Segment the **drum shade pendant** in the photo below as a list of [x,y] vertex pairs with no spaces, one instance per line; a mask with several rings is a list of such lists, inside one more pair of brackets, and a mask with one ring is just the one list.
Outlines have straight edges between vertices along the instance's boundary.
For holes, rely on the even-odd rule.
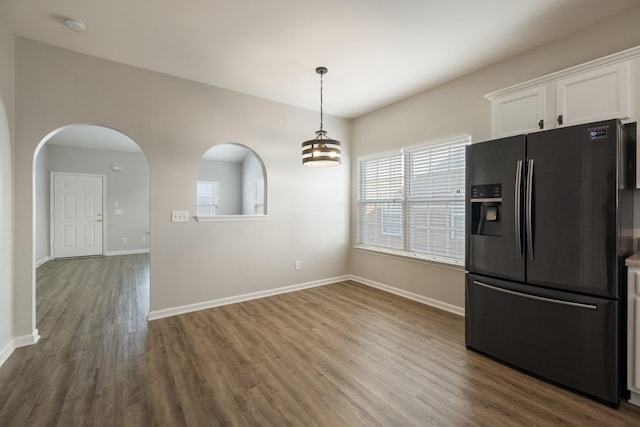
[[327,73],[327,67],[317,67],[316,71],[320,76],[320,129],[316,132],[316,138],[302,143],[302,164],[308,166],[320,167],[331,166],[336,166],[341,164],[341,142],[331,139],[326,136],[326,132],[323,128],[323,75]]

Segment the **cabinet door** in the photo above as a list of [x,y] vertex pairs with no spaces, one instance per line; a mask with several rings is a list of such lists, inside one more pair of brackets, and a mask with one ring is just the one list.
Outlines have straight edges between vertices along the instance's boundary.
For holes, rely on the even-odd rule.
[[630,101],[629,62],[610,65],[556,81],[556,126],[568,126],[596,121],[616,118],[625,119],[630,116]]
[[549,121],[547,117],[547,86],[544,85],[497,98],[492,101],[493,127],[493,137],[497,138],[533,132],[542,129],[548,128]]

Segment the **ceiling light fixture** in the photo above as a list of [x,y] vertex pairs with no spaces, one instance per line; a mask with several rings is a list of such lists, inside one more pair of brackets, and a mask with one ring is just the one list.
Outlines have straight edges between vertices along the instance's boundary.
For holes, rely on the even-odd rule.
[[84,32],[86,29],[86,24],[83,22],[75,19],[67,18],[63,20],[63,22],[66,27],[70,30],[74,32]]
[[335,166],[341,164],[341,143],[336,140],[330,139],[326,137],[326,132],[323,128],[323,76],[328,71],[326,67],[316,67],[316,73],[320,74],[320,128],[316,133],[316,138],[302,143],[302,164],[308,166],[322,167],[327,166]]

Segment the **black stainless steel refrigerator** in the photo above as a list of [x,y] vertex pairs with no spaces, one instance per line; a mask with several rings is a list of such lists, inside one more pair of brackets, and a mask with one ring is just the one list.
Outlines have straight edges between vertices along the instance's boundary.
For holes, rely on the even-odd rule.
[[617,119],[494,140],[469,146],[466,155],[466,296],[465,338],[467,347],[493,357],[525,371],[589,395],[615,407],[626,387],[623,358],[626,357],[624,327],[626,284],[623,259],[632,253],[632,195],[635,149],[625,136],[624,127]]

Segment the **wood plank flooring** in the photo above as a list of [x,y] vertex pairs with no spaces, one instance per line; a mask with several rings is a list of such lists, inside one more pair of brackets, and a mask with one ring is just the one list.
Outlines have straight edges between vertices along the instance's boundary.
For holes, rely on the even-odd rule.
[[640,425],[640,409],[625,403],[617,410],[528,376],[465,349],[463,318],[350,281],[148,322],[148,255],[121,256],[48,262],[37,271],[37,317],[41,340],[37,345],[16,350],[0,370],[0,426],[502,426],[536,425],[615,426]]

